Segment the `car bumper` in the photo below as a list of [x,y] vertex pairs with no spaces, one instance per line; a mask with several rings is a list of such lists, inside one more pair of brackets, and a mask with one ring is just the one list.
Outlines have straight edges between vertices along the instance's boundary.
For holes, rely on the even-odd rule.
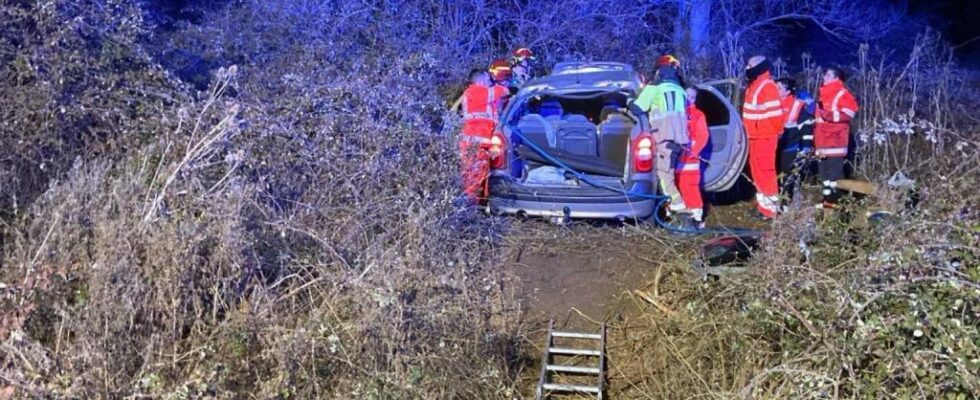
[[[494,214],[535,216],[536,217],[558,217],[604,219],[623,219],[646,218],[652,214],[656,205],[656,201],[645,196],[618,194],[609,190],[578,190],[562,188],[527,187],[510,182],[491,180],[490,193],[487,205],[488,211]],[[633,185],[633,193],[651,193],[652,185],[647,183]]]

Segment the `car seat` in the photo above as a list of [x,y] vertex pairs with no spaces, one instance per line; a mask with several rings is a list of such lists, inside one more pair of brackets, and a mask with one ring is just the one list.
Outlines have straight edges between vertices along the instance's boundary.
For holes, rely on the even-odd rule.
[[628,151],[631,132],[635,125],[631,119],[620,113],[610,113],[599,127],[599,156],[608,161],[620,165],[625,165]]
[[540,114],[526,114],[518,121],[517,128],[525,138],[540,147],[555,147],[556,143],[556,135],[554,126],[543,118]]
[[584,115],[574,114],[566,116],[558,125],[557,134],[557,148],[576,155],[585,155],[596,156],[597,140],[596,126],[589,121]]

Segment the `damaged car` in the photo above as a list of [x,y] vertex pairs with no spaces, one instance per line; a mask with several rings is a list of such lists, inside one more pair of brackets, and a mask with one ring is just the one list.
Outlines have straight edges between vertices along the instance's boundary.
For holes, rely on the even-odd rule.
[[[487,208],[493,214],[533,216],[564,220],[575,218],[616,219],[646,219],[655,212],[657,185],[653,159],[656,149],[647,115],[635,115],[627,107],[628,100],[636,98],[642,87],[641,75],[628,64],[609,62],[570,62],[557,64],[551,74],[531,81],[515,94],[503,112],[493,140],[495,158],[491,162]],[[734,90],[733,82],[720,81],[696,85],[698,93],[696,106],[706,114],[710,133],[710,141],[702,154],[702,187],[705,192],[722,192],[734,186],[746,162],[747,138],[737,110],[724,92]]]

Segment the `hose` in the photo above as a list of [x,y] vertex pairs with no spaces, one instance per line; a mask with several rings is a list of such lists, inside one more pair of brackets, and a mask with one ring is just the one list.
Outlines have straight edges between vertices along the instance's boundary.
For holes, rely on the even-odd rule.
[[606,189],[617,193],[621,193],[625,196],[632,196],[655,200],[656,201],[653,214],[654,221],[661,227],[671,232],[690,235],[714,234],[718,233],[731,234],[736,234],[753,233],[754,231],[744,228],[731,228],[723,226],[711,227],[707,227],[700,229],[692,229],[674,226],[669,224],[661,218],[658,211],[663,203],[669,200],[668,196],[635,192],[607,185],[569,166],[560,160],[553,156],[526,137],[515,127],[510,129],[515,135],[521,139],[523,145],[527,146],[536,152],[550,163],[554,165],[562,168],[569,172],[578,179],[598,188]]

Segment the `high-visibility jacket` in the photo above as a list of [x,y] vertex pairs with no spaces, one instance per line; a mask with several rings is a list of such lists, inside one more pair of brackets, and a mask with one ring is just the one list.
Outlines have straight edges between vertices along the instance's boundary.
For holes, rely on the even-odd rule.
[[813,139],[813,125],[815,121],[812,115],[807,110],[806,103],[791,94],[781,100],[782,108],[785,118],[783,131],[781,135],[780,143],[792,144],[791,148],[783,147],[781,151],[795,151],[799,150],[800,146],[807,147],[811,147]]
[[462,133],[467,135],[487,138],[491,137],[503,105],[503,100],[509,92],[506,87],[499,85],[487,86],[472,84],[463,92],[462,105],[464,123]]
[[777,88],[769,72],[764,72],[755,79],[746,90],[743,106],[743,120],[749,139],[758,138],[776,138],[783,129],[784,118]]
[[814,135],[814,145],[816,154],[827,157],[847,157],[850,127],[849,123],[854,117],[858,109],[858,102],[839,79],[827,84],[823,85],[820,89],[819,100],[819,106],[816,113],[817,119]]
[[700,171],[700,154],[705,147],[709,139],[709,132],[706,120],[705,114],[693,105],[688,105],[686,110],[688,123],[687,128],[690,143],[688,148],[682,153],[679,159],[677,168],[678,172],[689,171]]
[[648,118],[654,130],[653,134],[656,142],[672,141],[682,145],[687,144],[688,137],[685,131],[685,102],[686,95],[684,90],[678,83],[668,80],[664,80],[656,84],[645,86],[632,104],[648,114]]

